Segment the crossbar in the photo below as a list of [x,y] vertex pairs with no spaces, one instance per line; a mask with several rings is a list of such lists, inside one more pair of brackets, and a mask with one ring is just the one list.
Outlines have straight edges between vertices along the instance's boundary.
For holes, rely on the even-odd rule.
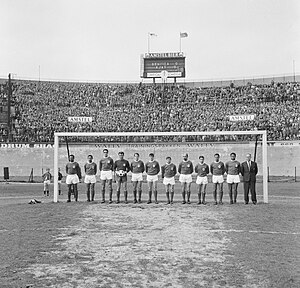
[[197,131],[189,132],[191,131],[183,132],[55,132],[54,135],[60,137],[64,136],[69,137],[88,137],[121,136],[199,136],[208,135],[212,136],[219,135],[262,135],[266,134],[266,130],[259,130],[255,131],[201,131]]

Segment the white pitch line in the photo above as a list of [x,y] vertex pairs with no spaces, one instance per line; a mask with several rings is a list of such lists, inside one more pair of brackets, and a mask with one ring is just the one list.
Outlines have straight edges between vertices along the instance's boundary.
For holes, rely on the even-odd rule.
[[[38,198],[41,196],[33,195],[29,195],[27,196],[11,196],[1,197],[0,195],[0,199],[24,199],[29,198],[27,199],[31,198],[30,199]],[[42,199],[49,199],[49,197],[41,197],[43,198],[39,198]],[[51,199],[53,198],[51,197],[50,197]]]
[[300,232],[290,232],[272,231],[266,231],[250,230],[246,230],[228,229],[229,230],[223,229],[213,229],[211,230],[207,230],[210,232],[221,232],[228,233],[232,232],[239,233],[248,233],[265,234],[274,234],[291,235],[300,235]]
[[[37,182],[32,183],[20,182],[11,182],[5,183],[7,182],[1,182],[0,185],[6,185],[4,186],[8,185],[12,186],[17,185],[43,185],[43,183]],[[49,184],[51,185],[52,184],[53,186],[53,183]]]
[[[221,229],[211,229],[213,230],[208,230],[204,231],[204,233],[211,232],[217,232],[232,233],[230,232],[239,233],[246,233],[265,234],[273,234],[290,235],[300,235],[300,232],[289,232],[271,231],[266,231],[250,230],[246,230],[228,229],[229,230]],[[1,229],[0,228],[0,233],[12,231],[13,230]],[[68,227],[63,227],[65,228],[56,228],[64,230],[69,229]],[[37,229],[37,230],[41,230],[44,228],[39,228],[41,229]],[[148,230],[151,231],[151,229]],[[16,230],[15,228],[14,230]]]
[[281,198],[296,199],[300,199],[300,197],[296,196],[279,196],[281,195],[274,196],[276,195],[272,196],[269,195],[269,198]]
[[[21,199],[26,198],[36,197],[40,197],[41,196],[33,195],[28,195],[26,196],[0,196],[0,199],[13,199],[17,198]],[[300,199],[300,197],[296,196],[270,196],[269,194],[269,198],[280,198],[285,199],[283,198],[290,199]]]

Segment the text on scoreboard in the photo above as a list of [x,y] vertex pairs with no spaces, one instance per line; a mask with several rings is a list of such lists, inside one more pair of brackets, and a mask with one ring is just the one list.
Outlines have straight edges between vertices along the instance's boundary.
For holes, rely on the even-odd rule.
[[141,56],[141,78],[162,78],[163,73],[168,75],[166,76],[172,78],[175,77],[185,77],[185,55],[181,52],[176,52],[172,53],[147,53]]

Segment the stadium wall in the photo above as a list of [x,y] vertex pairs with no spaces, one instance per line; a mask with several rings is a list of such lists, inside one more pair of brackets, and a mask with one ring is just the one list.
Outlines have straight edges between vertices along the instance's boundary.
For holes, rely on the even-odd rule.
[[227,79],[221,80],[193,81],[189,81],[185,82],[185,86],[190,87],[199,87],[203,88],[216,87],[227,87],[231,85],[232,82],[235,86],[243,86],[248,85],[246,84],[250,82],[254,85],[268,85],[272,83],[272,82],[279,83],[287,83],[300,82],[300,75],[288,75],[286,76],[266,77],[262,77],[238,79]]
[[[171,156],[174,163],[177,164],[182,160],[182,154],[186,152],[189,153],[189,158],[195,163],[197,163],[199,155],[204,155],[206,163],[210,164],[213,160],[213,155],[217,152],[221,154],[221,161],[226,162],[229,158],[230,152],[234,151],[237,155],[237,160],[244,161],[246,153],[250,153],[254,155],[255,142],[243,143],[224,143],[213,142],[209,143],[143,143],[99,144],[70,144],[70,153],[75,154],[75,160],[83,167],[87,154],[93,154],[96,163],[98,163],[104,148],[108,148],[110,154],[114,160],[118,158],[117,154],[120,150],[125,152],[125,159],[132,161],[134,152],[139,152],[142,160],[147,162],[149,152],[154,152],[157,160],[163,165],[166,156]],[[25,144],[15,143],[4,144],[0,144],[0,180],[3,181],[4,167],[9,167],[10,177],[24,177],[24,179],[28,179],[32,168],[35,176],[41,176],[45,169],[49,167],[53,173],[54,151],[52,144]],[[284,142],[268,142],[268,164],[271,176],[294,176],[296,166],[300,175],[300,141],[288,141]],[[64,175],[67,161],[67,151],[65,145],[61,145],[59,149],[59,165]],[[261,163],[262,159],[261,154],[263,149],[259,143],[257,150],[257,159],[259,170],[261,175],[262,169]]]

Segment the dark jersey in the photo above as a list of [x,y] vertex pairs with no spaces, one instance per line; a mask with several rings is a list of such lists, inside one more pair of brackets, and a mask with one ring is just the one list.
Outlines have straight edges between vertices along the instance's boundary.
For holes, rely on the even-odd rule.
[[193,172],[193,165],[191,161],[187,160],[188,161],[183,161],[179,164],[178,171],[180,174],[189,175],[187,174],[192,174]]
[[129,172],[130,170],[130,166],[128,161],[124,159],[120,160],[116,160],[114,164],[114,171],[118,171],[122,170],[126,172]]
[[76,162],[69,162],[68,164],[67,162],[66,169],[66,173],[69,175],[73,175],[77,174],[80,179],[81,177],[81,170],[79,164]]
[[154,160],[155,161],[148,161],[145,166],[145,170],[148,175],[157,175],[160,171],[160,166],[158,162]]
[[85,174],[88,175],[96,175],[97,171],[97,167],[96,163],[92,162],[93,163],[90,163],[89,162],[84,165]]
[[143,161],[139,160],[137,161],[133,161],[131,164],[131,169],[132,173],[143,173],[145,169]]
[[42,176],[44,181],[51,180],[52,176],[50,172],[47,172],[42,175],[44,176]]
[[199,175],[197,176],[203,177],[207,176],[209,173],[209,166],[205,163],[202,164],[198,163],[195,168],[195,172]]
[[219,176],[224,174],[225,172],[225,167],[223,162],[219,161],[220,162],[213,162],[210,167],[210,170],[213,176],[214,175]]
[[170,178],[175,176],[177,172],[176,165],[172,163],[168,164],[167,163],[161,167],[162,174],[162,178],[167,177],[165,178]]
[[226,161],[225,167],[226,173],[229,175],[239,175],[240,171],[240,162],[239,162],[235,160],[231,160],[227,162]]
[[101,159],[99,163],[99,170],[102,171],[109,171],[109,170],[113,171],[113,167],[114,163],[113,159],[110,157],[105,157]]

